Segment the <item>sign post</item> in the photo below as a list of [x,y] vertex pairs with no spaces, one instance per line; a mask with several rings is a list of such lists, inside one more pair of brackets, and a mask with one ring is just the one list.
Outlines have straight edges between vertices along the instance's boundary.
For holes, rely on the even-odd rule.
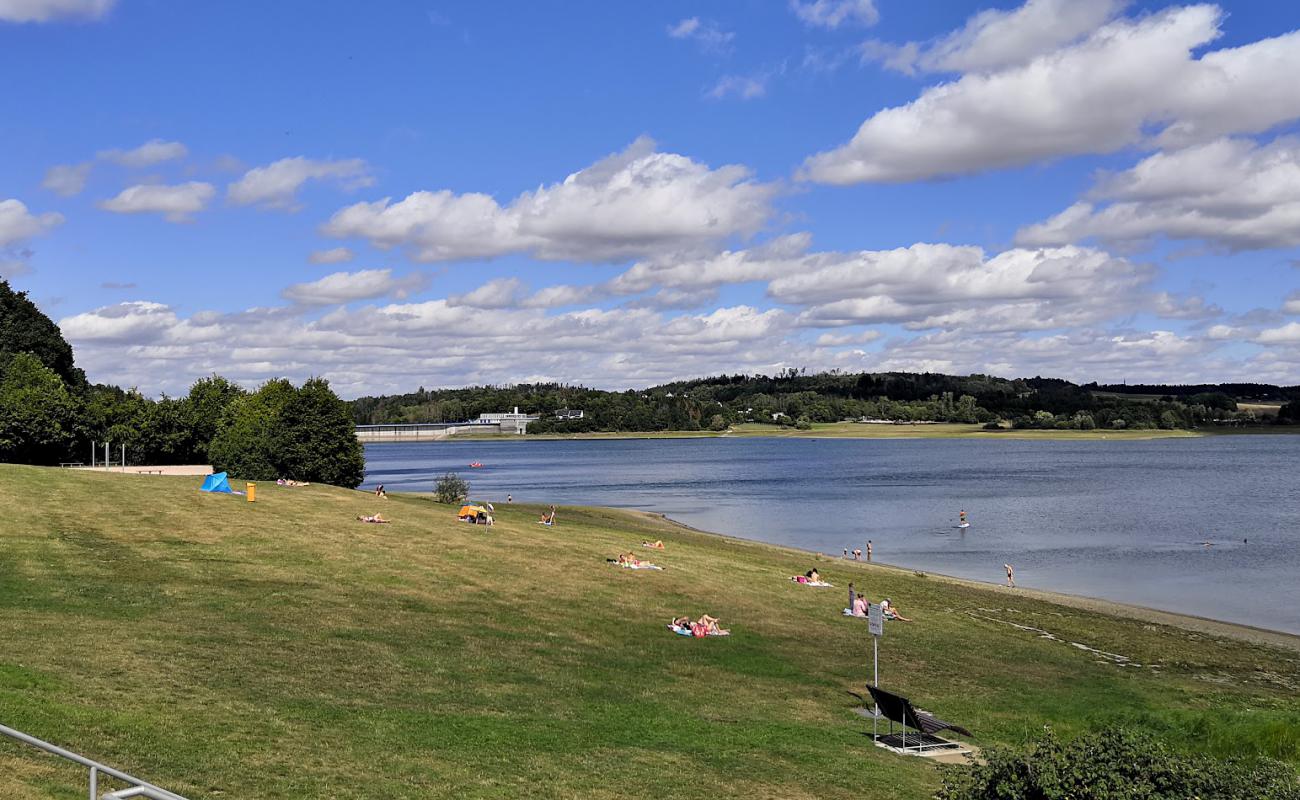
[[[883,611],[880,604],[872,603],[868,605],[868,626],[873,642],[873,685],[879,688],[878,677],[878,647],[879,639],[883,635],[884,625]],[[879,714],[879,707],[876,703],[873,713],[873,741],[876,736]]]

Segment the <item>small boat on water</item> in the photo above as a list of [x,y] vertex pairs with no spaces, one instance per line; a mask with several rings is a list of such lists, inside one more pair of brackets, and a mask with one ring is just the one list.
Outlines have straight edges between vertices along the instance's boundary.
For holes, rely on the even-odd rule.
[[477,461],[469,463],[469,467],[474,468],[482,468],[484,465],[480,462]]

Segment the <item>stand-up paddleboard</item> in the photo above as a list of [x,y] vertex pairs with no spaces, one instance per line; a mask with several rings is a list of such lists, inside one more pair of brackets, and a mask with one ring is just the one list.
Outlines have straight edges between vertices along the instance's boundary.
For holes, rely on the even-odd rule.
[[962,522],[954,527],[960,529],[965,529],[970,527],[970,522]]

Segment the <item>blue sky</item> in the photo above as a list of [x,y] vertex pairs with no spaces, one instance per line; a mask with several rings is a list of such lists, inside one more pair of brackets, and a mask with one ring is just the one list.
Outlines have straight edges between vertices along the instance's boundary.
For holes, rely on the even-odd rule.
[[467,383],[558,380],[622,388],[725,371],[931,369],[1100,381],[1300,380],[1300,33],[1300,5],[1253,3],[1179,5],[1101,0],[911,3],[894,0],[808,0],[713,3],[173,3],[160,0],[0,0],[0,67],[8,77],[0,133],[0,272],[59,321],[92,379],[174,394],[213,371],[252,385],[273,376],[325,375],[345,396]]

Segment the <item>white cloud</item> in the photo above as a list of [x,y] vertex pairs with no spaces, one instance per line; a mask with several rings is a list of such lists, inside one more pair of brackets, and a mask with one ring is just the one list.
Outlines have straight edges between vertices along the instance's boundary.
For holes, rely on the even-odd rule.
[[516,277],[495,279],[467,293],[449,297],[447,301],[449,305],[485,309],[514,307],[518,305],[521,294],[526,288],[522,281]]
[[1103,26],[1083,41],[1018,65],[988,72],[968,72],[955,81],[927,88],[910,104],[880,110],[865,121],[849,143],[806,159],[800,177],[824,183],[894,182],[972,173],[1076,154],[1107,153],[1144,141],[1153,128],[1158,145],[1187,144],[1235,132],[1255,133],[1300,116],[1300,82],[1278,79],[1283,75],[1300,74],[1300,31],[1194,57],[1194,52],[1219,37],[1222,14],[1217,7],[1202,5],[1172,9],[1136,19],[1121,19]]
[[169,307],[159,303],[143,301],[130,301],[67,317],[58,322],[64,336],[87,342],[113,342],[130,341],[153,336],[170,329],[180,321]]
[[402,299],[427,286],[427,277],[418,273],[399,278],[394,277],[391,269],[374,269],[354,272],[336,272],[315,281],[291,285],[282,292],[282,296],[289,301],[306,306],[315,306],[345,304],[354,301],[392,296]]
[[805,325],[826,326],[891,322],[913,329],[942,328],[948,330],[1040,330],[1099,322],[1136,306],[1139,291],[1153,279],[1155,270],[1096,250],[1072,247],[1036,250],[1020,249],[1006,251],[989,259],[980,248],[937,244],[920,244],[894,250],[811,255],[807,266],[770,281],[767,294],[779,302],[807,306],[800,320]]
[[668,26],[667,33],[671,38],[694,40],[705,52],[722,53],[728,51],[735,36],[733,32],[722,31],[714,22],[702,21],[698,16],[683,19],[674,25]]
[[204,209],[216,192],[211,184],[200,182],[189,182],[177,185],[145,184],[128,187],[115,197],[100,202],[99,207],[115,213],[161,213],[170,222],[190,222],[191,215]]
[[65,19],[80,20],[93,20],[103,18],[115,4],[116,0],[0,0],[0,21],[23,23],[30,22],[46,22]]
[[603,292],[598,287],[590,286],[558,285],[544,288],[525,298],[519,303],[522,308],[557,308],[577,305],[589,302],[603,296]]
[[836,334],[828,332],[820,335],[816,340],[816,345],[820,347],[842,347],[866,344],[882,338],[883,334],[877,330],[869,330],[858,333]]
[[92,166],[88,161],[78,164],[56,165],[49,168],[46,173],[42,182],[42,187],[61,196],[67,197],[77,195],[83,190]]
[[872,26],[880,19],[873,0],[790,0],[790,8],[805,26],[833,29],[845,24]]
[[372,185],[374,181],[369,175],[366,163],[360,159],[320,161],[299,157],[292,157],[251,169],[239,180],[230,184],[227,189],[227,200],[237,205],[257,204],[267,208],[294,209],[296,205],[296,193],[306,181],[330,179],[340,181],[347,189]]
[[1264,330],[1256,337],[1256,341],[1262,344],[1300,344],[1300,322],[1290,322],[1281,326]]
[[354,204],[335,213],[321,229],[327,236],[364,238],[379,248],[406,246],[416,260],[429,261],[486,258],[520,251],[546,260],[615,261],[666,251],[703,247],[758,231],[772,214],[770,202],[777,190],[774,185],[755,182],[749,169],[734,165],[713,169],[680,155],[655,152],[653,141],[642,137],[621,153],[607,157],[559,182],[521,195],[504,207],[484,193],[456,194],[448,190],[416,192],[394,204],[390,198]]
[[1300,290],[1289,292],[1285,299],[1282,308],[1282,313],[1293,315],[1300,315]]
[[1161,292],[1154,296],[1153,310],[1158,316],[1169,319],[1205,320],[1220,316],[1224,313],[1222,308],[1216,304],[1209,303],[1201,296],[1177,296],[1167,292]]
[[55,211],[38,214],[31,213],[23,202],[13,198],[0,201],[0,248],[18,244],[26,240],[45,233],[64,222],[64,217]]
[[1172,152],[1154,154],[1125,172],[1104,177],[1089,195],[1094,202],[1079,202],[1042,223],[1024,227],[1017,234],[1017,242],[1029,245],[1057,244],[1093,239],[1129,245],[1157,237],[1205,240],[1232,251],[1300,246],[1300,138],[1285,137],[1263,146],[1241,139],[1222,139]]
[[153,139],[136,148],[129,150],[114,149],[102,151],[98,154],[98,158],[133,168],[140,168],[152,166],[166,161],[184,158],[189,152],[183,143]]
[[332,264],[348,262],[353,259],[355,255],[353,251],[346,247],[337,247],[333,248],[313,251],[309,256],[309,261],[314,264]]
[[754,99],[765,95],[767,82],[770,76],[766,74],[753,76],[725,75],[705,94],[712,99],[722,99],[729,95],[734,95],[742,99]]
[[1025,63],[1073,42],[1092,32],[1116,15],[1127,4],[1127,0],[1027,0],[1023,6],[1012,10],[985,9],[970,17],[962,28],[925,45],[914,42],[896,46],[874,40],[864,45],[864,55],[869,59],[883,61],[886,67],[910,74],[918,72],[964,72],[987,71]]

